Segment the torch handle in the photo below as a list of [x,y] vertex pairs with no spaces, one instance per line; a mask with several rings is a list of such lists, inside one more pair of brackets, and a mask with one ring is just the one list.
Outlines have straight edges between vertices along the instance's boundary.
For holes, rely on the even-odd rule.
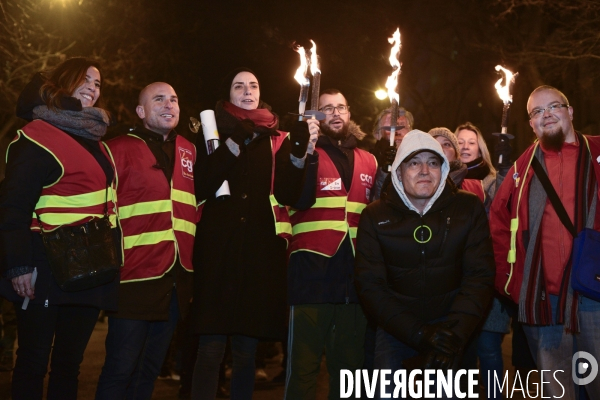
[[313,77],[313,84],[311,96],[311,100],[310,109],[315,111],[318,110],[320,89],[320,83],[321,73],[316,71]]
[[309,82],[306,84],[301,85],[301,87],[299,99],[299,115],[300,113],[299,121],[301,121],[306,109],[306,104],[308,96],[309,88],[310,84]]
[[393,101],[392,99],[391,110],[391,118],[390,125],[393,127],[395,127],[397,122],[398,114],[398,104],[395,99]]
[[508,117],[509,113],[510,103],[505,103],[503,109],[502,119],[501,124],[501,131],[502,135],[507,133],[507,129]]
[[[395,146],[395,135],[396,127],[394,123],[390,128],[390,146]],[[391,172],[391,165],[388,165],[387,167],[387,171],[390,172]]]

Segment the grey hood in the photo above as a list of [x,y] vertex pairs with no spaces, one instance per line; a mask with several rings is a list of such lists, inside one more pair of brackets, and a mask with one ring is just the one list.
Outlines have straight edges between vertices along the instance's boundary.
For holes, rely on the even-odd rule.
[[442,159],[441,178],[439,186],[434,194],[427,204],[422,213],[424,215],[428,211],[443,191],[449,172],[449,163],[438,141],[429,134],[419,130],[412,130],[404,137],[399,148],[392,166],[391,173],[392,182],[401,199],[408,208],[420,214],[421,212],[411,203],[406,194],[402,183],[398,177],[398,172],[401,162],[418,151],[430,151],[439,155]]

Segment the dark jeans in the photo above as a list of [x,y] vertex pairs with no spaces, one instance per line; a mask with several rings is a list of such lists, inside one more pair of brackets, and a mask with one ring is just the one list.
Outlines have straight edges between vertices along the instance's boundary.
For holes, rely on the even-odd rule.
[[[219,367],[223,358],[227,341],[227,335],[200,335],[197,358],[194,372],[192,388],[192,400],[213,400],[216,395],[219,377]],[[254,387],[255,371],[255,357],[258,339],[240,335],[232,335],[231,344],[233,361],[231,383],[231,400],[251,400]]]
[[18,327],[18,342],[17,357],[12,379],[12,399],[17,400],[23,399],[28,400],[43,399],[43,385],[48,365],[48,360],[50,356],[50,368],[47,395],[47,399],[55,399],[68,400],[77,398],[79,368],[82,361],[84,352],[93,331],[99,312],[98,308],[83,306],[48,306],[29,304],[27,310],[22,310],[20,304],[15,304]]
[[[403,365],[403,361],[417,355],[417,351],[391,335],[379,327],[376,333],[376,341],[374,365],[375,369],[388,369],[392,371],[392,376],[395,371],[405,369]],[[388,387],[386,393],[391,395],[396,387],[391,377],[391,383]],[[378,387],[374,398],[380,399],[380,388]],[[454,396],[447,397],[443,391],[441,399],[454,399]],[[433,388],[430,392],[434,392]],[[407,398],[411,398],[409,395]]]
[[496,389],[488,384],[496,382],[494,379],[494,373],[498,378],[498,382],[502,382],[504,371],[502,353],[502,342],[504,335],[503,333],[486,331],[485,330],[480,333],[478,341],[478,353],[480,364],[480,380],[484,386],[486,395],[489,400],[496,399],[502,400],[502,395],[500,385],[496,385]]
[[155,381],[158,376],[170,344],[173,333],[179,317],[179,310],[175,288],[171,294],[169,321],[155,321],[137,320],[108,317],[109,326],[105,344],[106,348],[106,359],[100,376],[96,393],[96,400],[105,399],[109,400],[118,399],[151,399]]

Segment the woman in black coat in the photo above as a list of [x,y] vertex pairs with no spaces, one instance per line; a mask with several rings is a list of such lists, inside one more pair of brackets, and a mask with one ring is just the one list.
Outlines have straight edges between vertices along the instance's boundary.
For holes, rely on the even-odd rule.
[[[39,230],[40,226],[46,231],[69,226],[77,226],[102,216],[107,195],[109,200],[107,209],[115,225],[114,211],[110,203],[115,168],[100,140],[105,133],[110,119],[105,111],[95,106],[100,95],[101,77],[98,65],[93,61],[83,58],[73,58],[60,63],[50,75],[37,74],[20,95],[16,115],[31,122],[24,127],[9,147],[5,179],[0,190],[0,266],[3,277],[0,284],[0,293],[15,303],[18,325],[18,351],[12,379],[12,399],[41,399],[43,395],[43,384],[49,361],[51,369],[47,395],[48,399],[77,399],[79,367],[86,347],[95,325],[100,309],[115,310],[117,306],[118,275],[111,283],[90,289],[73,292],[63,291],[54,280]],[[116,252],[119,241],[119,229],[112,229]],[[32,280],[34,269],[38,275],[34,286]],[[38,216],[32,225],[32,216],[34,209]]]
[[[251,399],[254,382],[254,356],[259,339],[281,340],[285,334],[286,322],[286,239],[277,235],[272,198],[282,205],[292,205],[299,199],[302,189],[305,157],[309,136],[307,124],[303,121],[296,124],[286,139],[287,133],[278,131],[278,118],[260,98],[259,82],[253,72],[247,69],[237,69],[226,79],[230,101],[218,101],[215,112],[222,145],[213,153],[207,156],[204,140],[200,137],[197,144],[198,158],[196,165],[196,195],[199,200],[206,199],[197,228],[194,258],[195,280],[193,312],[195,331],[201,335],[192,391],[194,399],[214,399],[217,386],[219,365],[222,360],[228,336],[232,336],[233,369],[231,395],[233,399]],[[215,193],[224,180],[228,181],[231,194],[225,198],[215,198]]]

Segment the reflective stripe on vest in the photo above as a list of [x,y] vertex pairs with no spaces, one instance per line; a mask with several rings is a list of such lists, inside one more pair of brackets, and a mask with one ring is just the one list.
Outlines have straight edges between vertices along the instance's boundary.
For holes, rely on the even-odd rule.
[[[289,132],[278,131],[279,136],[271,136],[270,141],[271,147],[272,161],[271,182],[269,200],[271,207],[274,220],[275,232],[276,234],[286,240],[286,246],[288,246],[292,235],[292,230],[287,207],[278,203],[274,195],[275,166],[276,164],[276,154],[285,140],[288,136]],[[200,220],[206,198],[198,203],[198,220]]]
[[[114,187],[106,188],[106,174],[92,154],[73,138],[59,129],[41,120],[34,120],[18,131],[17,136],[11,144],[22,136],[49,152],[61,167],[61,174],[57,181],[43,188],[32,217],[31,230],[40,231],[38,216],[42,224],[44,231],[51,231],[63,226],[79,225],[95,218],[102,218],[106,209],[112,226],[116,228],[115,197]],[[114,167],[114,162],[102,144],[99,142],[100,149]]]
[[197,211],[193,180],[193,168],[196,158],[195,147],[183,137],[177,136],[175,140],[175,153],[173,174],[170,186],[162,170],[153,167],[157,161],[144,140],[133,134],[110,140],[108,146],[114,157],[117,167],[117,192],[120,200],[118,210],[123,234],[124,266],[121,275],[121,282],[139,281],[160,278],[172,268],[178,256],[181,264],[188,272],[193,270],[192,261],[193,247],[197,218]]
[[351,239],[351,243],[354,250],[358,224],[361,213],[369,202],[370,192],[374,182],[377,165],[374,157],[367,152],[359,149],[354,149],[354,168],[352,182],[349,193],[345,188],[336,166],[324,150],[316,149],[319,154],[318,184],[315,204],[308,210],[291,212],[290,216],[292,223],[293,238],[290,246],[290,252],[301,251],[309,251],[329,257],[334,255],[348,233]]
[[278,203],[274,195],[275,165],[276,167],[276,154],[289,134],[288,132],[280,132],[279,130],[280,136],[271,136],[271,141],[272,165],[271,182],[269,199],[273,214],[276,234],[286,240],[286,247],[287,247],[292,236],[292,229],[287,208],[283,205]]

